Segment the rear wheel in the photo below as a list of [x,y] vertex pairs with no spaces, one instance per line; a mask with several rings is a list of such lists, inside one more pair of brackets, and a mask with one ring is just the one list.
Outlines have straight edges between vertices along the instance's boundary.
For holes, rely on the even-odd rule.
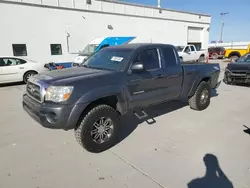
[[202,110],[206,109],[209,105],[210,104],[211,92],[211,88],[209,83],[204,81],[202,81],[197,88],[194,95],[193,96],[189,98],[189,104],[192,109],[201,111]]
[[77,142],[89,152],[98,153],[108,149],[113,146],[116,142],[118,135],[120,126],[119,123],[119,115],[117,111],[111,107],[107,105],[99,105],[95,107],[94,107],[80,120],[80,124],[79,126],[75,131],[75,135]]
[[24,84],[25,83],[27,83],[28,79],[32,76],[38,73],[34,71],[29,71],[25,73],[23,77]]
[[218,60],[218,54],[217,53],[213,53],[212,55],[212,59],[216,60],[217,58]]
[[238,53],[232,53],[230,54],[229,55],[229,59],[233,62],[234,62],[238,59],[240,58],[240,54]]
[[205,55],[204,57],[203,55],[199,57],[198,62],[199,63],[205,63]]

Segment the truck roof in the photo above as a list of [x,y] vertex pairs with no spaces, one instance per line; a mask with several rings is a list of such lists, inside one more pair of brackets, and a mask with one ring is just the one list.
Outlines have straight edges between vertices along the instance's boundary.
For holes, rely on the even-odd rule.
[[153,46],[151,47],[156,46],[167,46],[174,47],[174,46],[170,44],[156,43],[131,43],[127,44],[124,44],[115,46],[111,46],[107,48],[113,48],[122,49],[120,48],[127,49],[137,49],[143,47],[148,47]]

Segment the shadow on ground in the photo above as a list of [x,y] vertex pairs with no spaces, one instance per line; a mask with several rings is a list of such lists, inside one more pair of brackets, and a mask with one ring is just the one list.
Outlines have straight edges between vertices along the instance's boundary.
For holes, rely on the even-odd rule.
[[224,79],[223,82],[223,83],[227,85],[232,86],[245,87],[250,87],[250,84],[244,83],[233,83],[229,84],[225,83]]
[[245,125],[242,125],[247,129],[243,130],[243,131],[248,134],[250,135],[250,128]]
[[25,85],[25,83],[23,82],[16,82],[12,83],[0,84],[0,87],[10,87],[14,86]]
[[[163,115],[168,114],[174,111],[182,108],[188,105],[188,102],[186,101],[170,101],[172,102],[168,102],[157,105],[152,106],[145,109],[144,110],[148,115],[148,117],[144,119],[139,119],[131,112],[122,117],[121,116],[121,120],[122,124],[120,133],[117,144],[121,142],[133,132],[138,126],[140,124],[146,121],[149,125],[156,123],[156,122],[155,118],[160,116]],[[216,90],[212,90],[211,97],[215,97],[219,95],[218,94]]]
[[232,183],[225,174],[220,167],[218,160],[216,156],[212,154],[206,154],[203,159],[206,169],[205,175],[203,177],[194,179],[187,184],[187,187],[190,188],[233,188],[233,184]]

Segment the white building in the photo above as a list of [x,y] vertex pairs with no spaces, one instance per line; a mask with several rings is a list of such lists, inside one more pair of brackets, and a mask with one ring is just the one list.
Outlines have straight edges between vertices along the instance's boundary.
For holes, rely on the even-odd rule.
[[7,56],[11,55],[20,56],[22,55],[33,60],[43,63],[63,61],[71,61],[77,54],[81,50],[94,38],[105,36],[133,36],[148,37],[153,42],[167,43],[177,45],[184,45],[188,43],[192,43],[204,49],[208,48],[209,31],[211,16],[207,15],[172,10],[135,4],[123,3],[117,1],[97,0],[2,0],[0,2],[0,56]]

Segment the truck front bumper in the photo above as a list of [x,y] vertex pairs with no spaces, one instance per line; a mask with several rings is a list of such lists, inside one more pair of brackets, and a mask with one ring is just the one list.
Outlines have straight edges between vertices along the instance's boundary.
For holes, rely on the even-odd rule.
[[228,71],[225,71],[224,80],[225,80],[230,83],[241,84],[250,84],[250,74],[248,73],[239,74],[235,73],[232,73]]
[[31,98],[26,94],[24,94],[23,97],[23,109],[36,121],[44,127],[54,129],[61,129],[65,130],[74,129],[76,126],[81,115],[81,114],[87,105],[86,104],[76,105],[70,105],[48,104],[44,103],[42,104],[37,102]]

